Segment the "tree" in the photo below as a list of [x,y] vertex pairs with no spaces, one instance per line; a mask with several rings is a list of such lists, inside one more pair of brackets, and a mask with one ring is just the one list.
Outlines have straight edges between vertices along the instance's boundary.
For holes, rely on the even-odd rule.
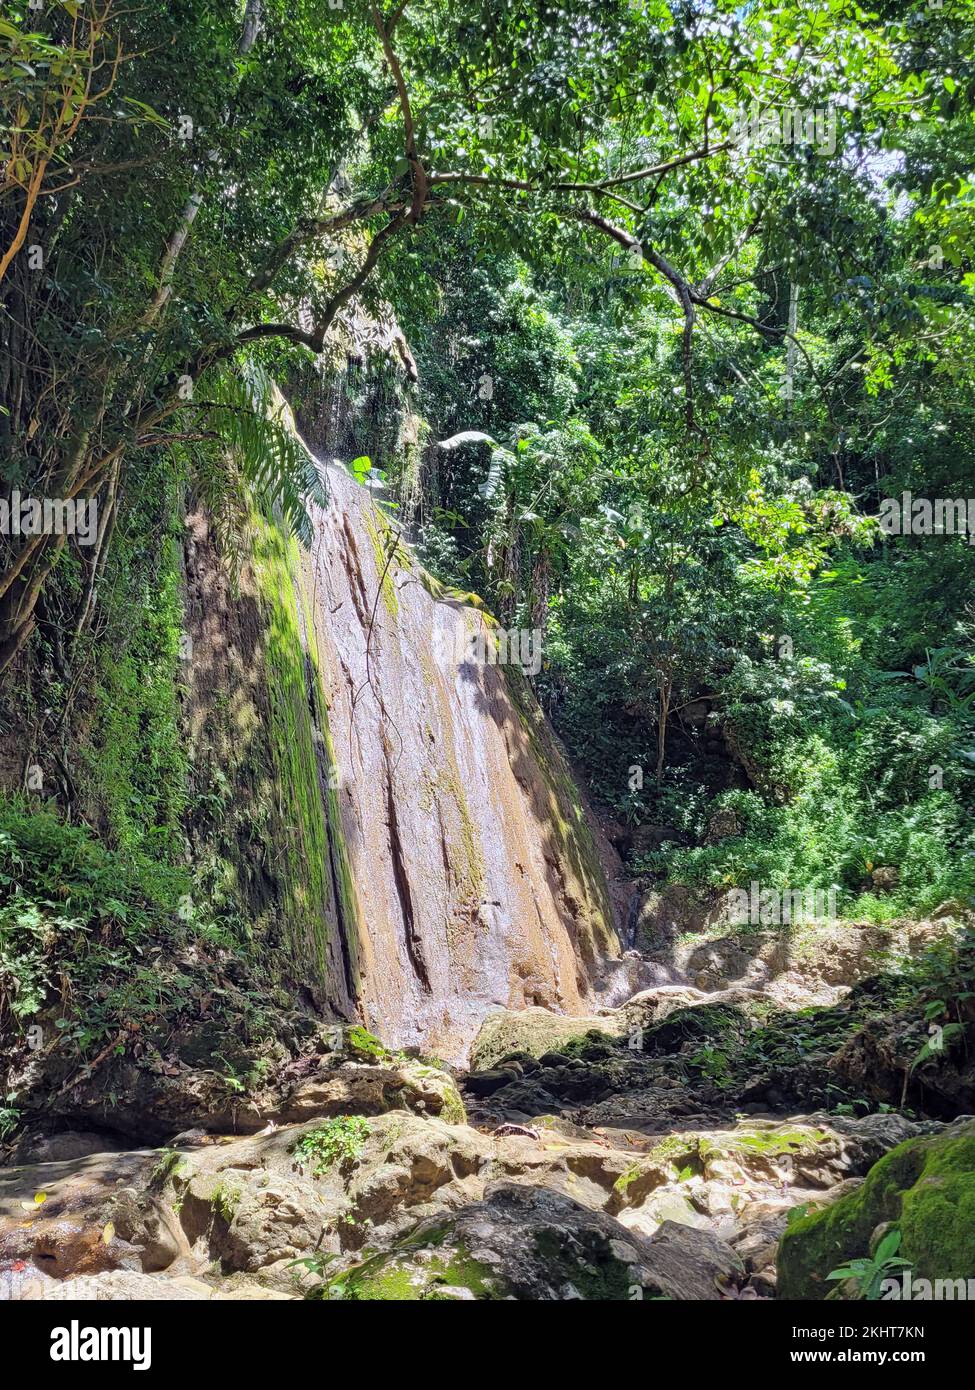
[[[26,128],[44,130],[58,99],[66,105],[49,138],[33,144],[3,207],[4,244],[11,248],[30,234],[44,251],[45,271],[34,278],[18,252],[1,287],[10,359],[2,398],[13,456],[5,478],[69,498],[101,496],[109,519],[139,452],[179,441],[217,448],[233,408],[206,384],[239,371],[246,358],[304,349],[320,354],[331,329],[356,297],[395,292],[421,225],[469,216],[480,241],[548,254],[548,245],[612,244],[640,281],[637,297],[667,293],[682,324],[683,425],[703,484],[711,445],[697,397],[693,344],[702,317],[740,325],[781,347],[789,327],[758,316],[736,269],[757,239],[796,234],[789,200],[817,183],[813,139],[757,149],[744,165],[733,131],[744,104],[823,108],[841,80],[847,147],[876,145],[919,98],[901,79],[897,55],[907,30],[871,16],[849,0],[827,0],[799,11],[775,2],[726,13],[669,0],[578,0],[564,7],[521,0],[468,0],[445,9],[431,0],[327,9],[310,1],[249,0],[236,21],[212,15],[202,0],[187,0],[175,10],[102,11],[79,60],[77,6],[64,4],[43,16],[43,37],[28,40],[29,13],[16,5],[2,37],[6,62],[26,43],[49,43],[56,54],[31,92]],[[0,670],[17,657],[35,624],[38,600],[63,548],[63,537],[33,536],[6,548],[0,578]],[[113,103],[105,121],[87,119],[68,95],[79,83],[71,63],[113,75],[96,92]],[[84,172],[85,202],[78,183],[48,187],[49,146],[67,169]],[[689,240],[681,209],[702,208]],[[815,371],[799,334],[799,356]]]

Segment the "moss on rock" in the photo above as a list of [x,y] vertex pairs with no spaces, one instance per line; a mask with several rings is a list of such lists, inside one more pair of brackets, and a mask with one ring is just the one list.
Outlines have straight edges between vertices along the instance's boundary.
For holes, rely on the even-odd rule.
[[667,1017],[647,1031],[644,1042],[644,1051],[651,1053],[670,1053],[678,1051],[686,1043],[697,1043],[714,1046],[737,1047],[742,1045],[750,1030],[749,1020],[739,1005],[715,1004],[702,1004],[674,1009]]
[[353,1301],[446,1301],[465,1296],[464,1291],[477,1301],[496,1301],[507,1297],[506,1287],[490,1266],[472,1257],[462,1242],[452,1245],[447,1243],[448,1231],[426,1231],[423,1262],[416,1258],[416,1242],[406,1242],[401,1250],[379,1255],[368,1260],[339,1282],[342,1296]]
[[955,1127],[942,1135],[907,1140],[873,1166],[861,1187],[824,1210],[794,1219],[780,1242],[778,1262],[780,1299],[822,1300],[832,1288],[826,1281],[829,1273],[852,1258],[868,1256],[871,1234],[880,1223],[890,1222],[902,1232],[901,1255],[911,1263],[915,1278],[933,1279],[975,1278],[975,1122]]

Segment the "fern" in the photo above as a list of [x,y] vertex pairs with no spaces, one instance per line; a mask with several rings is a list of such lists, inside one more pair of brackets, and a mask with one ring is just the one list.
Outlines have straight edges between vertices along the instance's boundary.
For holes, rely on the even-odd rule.
[[220,549],[235,560],[246,528],[248,496],[263,513],[280,517],[303,544],[310,545],[313,527],[308,513],[308,502],[324,505],[327,500],[322,469],[297,435],[287,404],[274,382],[259,364],[251,361],[223,371],[207,383],[208,428],[217,436],[217,442],[192,450],[193,480],[199,495],[212,516]]

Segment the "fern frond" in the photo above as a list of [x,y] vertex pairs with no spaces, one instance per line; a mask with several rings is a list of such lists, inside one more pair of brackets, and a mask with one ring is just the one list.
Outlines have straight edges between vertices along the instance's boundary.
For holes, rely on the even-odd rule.
[[195,497],[209,516],[217,548],[226,565],[233,588],[236,593],[248,531],[250,516],[247,499],[247,489],[232,450],[221,448],[194,448],[190,450],[191,473]]
[[226,486],[235,495],[218,507],[222,516],[235,508],[237,498],[244,504],[240,482],[244,481],[258,509],[281,518],[305,546],[311,544],[312,526],[307,508],[310,501],[322,506],[327,502],[323,471],[295,432],[286,403],[265,369],[253,361],[223,371],[207,383],[208,426],[220,436],[220,454],[227,456]]

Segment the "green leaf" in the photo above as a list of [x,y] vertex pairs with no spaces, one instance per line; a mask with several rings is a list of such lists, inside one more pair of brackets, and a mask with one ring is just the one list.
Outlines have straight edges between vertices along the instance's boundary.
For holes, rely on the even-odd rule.
[[890,1257],[895,1255],[900,1246],[901,1240],[901,1231],[894,1229],[885,1235],[877,1248],[874,1258],[876,1263],[882,1264]]

